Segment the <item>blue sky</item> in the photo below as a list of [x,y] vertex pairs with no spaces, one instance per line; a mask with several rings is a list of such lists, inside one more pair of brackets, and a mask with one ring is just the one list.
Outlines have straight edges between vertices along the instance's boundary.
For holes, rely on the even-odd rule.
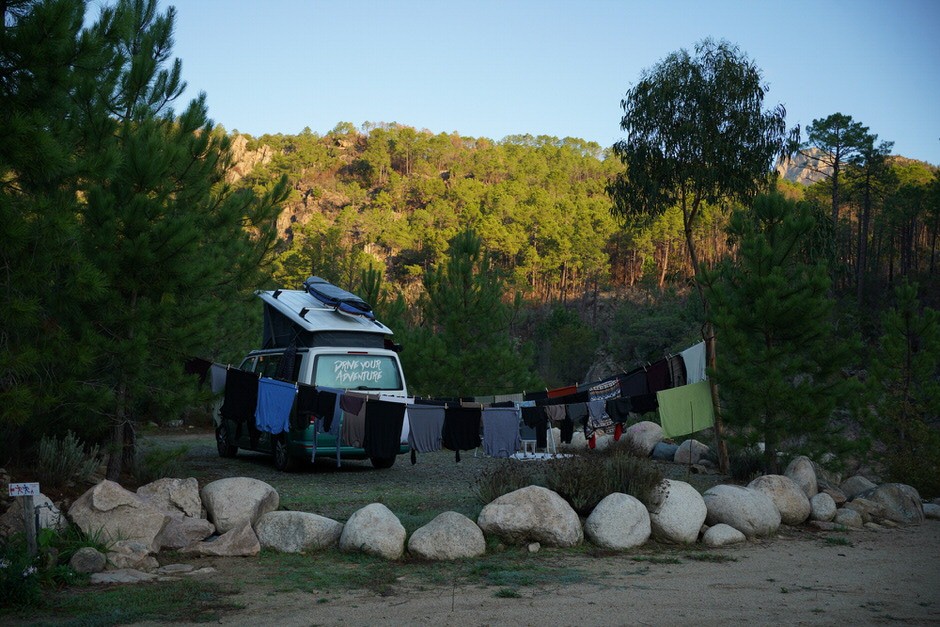
[[572,136],[609,146],[620,138],[621,97],[642,72],[670,53],[709,36],[735,43],[757,63],[770,87],[766,103],[786,105],[789,124],[803,126],[837,111],[853,116],[884,140],[895,140],[895,153],[940,165],[940,0],[793,0],[773,3],[754,0],[650,0],[490,1],[161,0],[161,5],[178,8],[174,54],[182,59],[188,99],[205,90],[214,121],[250,134],[296,133],[306,127],[323,134],[340,122],[396,122],[426,130],[497,139],[513,134]]

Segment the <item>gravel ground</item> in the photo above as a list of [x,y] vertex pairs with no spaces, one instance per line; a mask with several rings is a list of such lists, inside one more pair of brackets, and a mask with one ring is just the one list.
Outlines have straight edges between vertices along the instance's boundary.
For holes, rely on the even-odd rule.
[[[275,469],[270,455],[241,450],[235,459],[220,458],[217,453],[213,433],[208,431],[180,430],[142,436],[142,446],[168,448],[186,447],[186,452],[174,474],[196,478],[202,485],[224,477],[245,476],[265,481],[279,491],[281,508],[311,512],[344,521],[356,510],[373,502],[383,502],[397,514],[409,533],[443,511],[454,510],[475,518],[482,506],[476,494],[477,478],[485,471],[507,464],[539,464],[538,460],[522,462],[483,456],[482,451],[461,452],[461,460],[458,464],[452,451],[443,451],[417,455],[417,464],[411,465],[409,455],[400,455],[392,468],[375,470],[368,461],[344,461],[339,469],[334,461],[320,459],[292,473],[284,473]],[[689,482],[701,491],[728,478],[719,475],[690,474],[685,466],[655,462],[666,477]]]

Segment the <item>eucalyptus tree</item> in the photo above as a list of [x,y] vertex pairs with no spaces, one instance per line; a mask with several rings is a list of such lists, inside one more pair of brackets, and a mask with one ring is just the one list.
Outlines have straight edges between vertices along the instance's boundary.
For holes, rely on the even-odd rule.
[[[764,99],[768,89],[758,65],[730,42],[707,39],[696,44],[693,55],[683,48],[642,73],[638,82],[630,88],[621,104],[624,112],[619,126],[627,135],[612,147],[627,169],[607,187],[614,203],[613,212],[631,222],[647,222],[677,204],[681,210],[686,244],[700,296],[707,315],[708,304],[693,232],[705,206],[751,199],[767,185],[773,160],[794,146],[798,132],[787,132],[783,105],[764,109]],[[716,368],[715,336],[707,320],[703,326],[710,367]],[[727,452],[722,437],[722,426],[719,418],[715,423],[721,467],[727,468]],[[713,401],[718,408],[717,387],[712,386]]]

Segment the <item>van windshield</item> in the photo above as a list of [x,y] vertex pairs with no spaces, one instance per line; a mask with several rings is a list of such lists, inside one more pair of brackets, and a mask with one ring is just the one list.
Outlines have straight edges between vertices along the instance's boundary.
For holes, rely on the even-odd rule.
[[403,386],[397,362],[390,356],[382,355],[328,354],[321,354],[316,357],[314,383],[317,386],[345,389],[370,390],[401,390]]

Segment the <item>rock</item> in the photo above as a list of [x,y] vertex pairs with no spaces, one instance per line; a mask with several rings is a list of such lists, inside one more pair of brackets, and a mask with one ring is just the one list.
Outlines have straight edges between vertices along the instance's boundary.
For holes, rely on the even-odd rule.
[[604,450],[608,448],[615,443],[612,435],[608,434],[599,434],[595,439],[595,450],[600,451]]
[[477,522],[485,534],[494,535],[509,543],[521,545],[536,541],[547,546],[558,547],[567,547],[579,545],[583,539],[583,532],[579,517],[567,502],[556,493],[541,486],[528,486],[503,495],[483,507]]
[[872,522],[867,522],[862,526],[866,529],[870,531],[876,531],[874,532],[882,531],[886,528],[876,523]]
[[277,509],[279,502],[279,495],[268,483],[252,478],[237,477],[218,480],[210,483],[203,487],[201,493],[202,502],[206,509],[208,518],[215,525],[217,532],[224,534],[245,522],[253,526],[263,514]]
[[108,569],[130,569],[147,571],[157,568],[159,564],[154,557],[150,555],[149,546],[140,541],[132,540],[119,540],[111,544],[107,555]]
[[788,465],[784,473],[784,475],[795,482],[809,499],[816,495],[819,491],[815,465],[807,456],[796,456]]
[[702,524],[705,520],[707,512],[702,496],[690,484],[680,481],[665,479],[662,484],[655,499],[656,503],[649,510],[652,536],[658,540],[671,543],[687,544],[696,542]]
[[822,531],[834,531],[840,529],[841,527],[832,522],[816,520],[811,520],[807,522],[810,526]]
[[[842,482],[842,477],[841,473],[829,470],[814,461],[813,466],[815,473],[818,486],[821,491],[824,486],[838,488]],[[834,456],[828,459],[824,456],[822,462],[827,463],[833,460]]]
[[828,522],[832,520],[835,515],[837,508],[836,504],[830,495],[824,492],[820,492],[810,499],[811,510],[810,517],[811,520]]
[[[45,495],[41,493],[33,497],[34,512],[38,513],[38,519],[39,529],[51,529],[62,532],[67,526],[66,519],[52,501]],[[25,531],[23,509],[24,498],[15,498],[9,508],[0,518],[0,528],[7,534]],[[7,492],[3,492],[4,497]]]
[[483,533],[476,523],[462,514],[451,511],[440,513],[431,521],[414,532],[408,541],[408,552],[424,559],[435,560],[450,560],[477,557],[485,553],[486,545]]
[[879,504],[883,506],[883,513],[882,517],[894,522],[906,524],[919,524],[924,522],[925,518],[921,499],[917,490],[907,484],[893,483],[887,483],[859,494],[857,498],[862,497]]
[[129,569],[112,570],[103,572],[95,573],[90,576],[90,583],[95,584],[114,584],[137,583],[152,581],[158,579],[159,575],[143,572],[138,570],[127,568]]
[[832,498],[838,508],[847,502],[847,497],[840,489],[836,488],[826,487],[821,490],[821,492],[827,494]]
[[92,547],[82,547],[75,552],[69,562],[69,565],[75,572],[87,574],[96,573],[103,571],[107,564],[107,558],[104,554]]
[[354,512],[347,521],[342,531],[339,542],[339,548],[344,551],[358,551],[379,556],[388,559],[398,559],[403,555],[406,531],[398,519],[385,505],[378,503],[373,503]]
[[864,523],[862,516],[856,510],[847,508],[842,508],[837,510],[832,520],[835,525],[839,525],[846,527],[860,529]]
[[674,463],[685,464],[698,464],[704,456],[710,452],[710,448],[706,445],[696,440],[687,440],[680,444],[675,453],[673,459]]
[[875,519],[879,519],[884,518],[884,507],[880,504],[860,496],[846,503],[842,509],[849,509],[858,512],[864,522],[869,522]]
[[115,482],[104,480],[87,491],[73,503],[68,512],[71,519],[86,535],[94,536],[99,533],[102,542],[112,542],[120,540],[135,540],[144,544],[150,552],[158,552],[161,547],[159,537],[161,532],[170,520],[169,516],[135,494],[126,490]]
[[210,537],[216,530],[213,524],[205,519],[186,516],[177,510],[175,514],[170,516],[170,520],[158,537],[162,549],[169,549],[174,550],[184,548]]
[[572,436],[572,441],[568,444],[561,445],[566,449],[571,450],[582,450],[588,448],[588,444],[583,432],[583,430],[576,430]]
[[940,505],[932,503],[927,504],[923,505],[923,509],[924,513],[926,519],[940,520]]
[[841,491],[844,493],[849,501],[853,500],[856,496],[865,491],[877,487],[877,485],[861,475],[854,475],[843,482],[840,486]]
[[649,456],[655,447],[663,438],[663,431],[661,426],[655,423],[648,421],[641,421],[626,428],[622,437],[626,439],[629,447],[642,455]]
[[170,478],[162,478],[149,484],[139,487],[136,494],[159,509],[169,512],[178,511],[189,517],[200,518],[202,510],[202,502],[200,498],[198,483],[195,478],[182,479]]
[[527,547],[528,552],[534,554],[539,552],[541,547],[540,543],[538,542],[531,542]]
[[748,486],[762,492],[772,500],[780,515],[781,523],[789,525],[798,525],[802,523],[810,516],[811,510],[810,501],[802,487],[789,477],[782,475],[764,475],[753,480]]
[[313,513],[290,511],[274,511],[263,514],[254,527],[262,548],[269,548],[286,553],[297,553],[331,547],[337,544],[343,529],[343,524],[336,521]]
[[193,553],[205,556],[232,556],[236,557],[247,556],[254,556],[260,553],[261,546],[257,536],[248,521],[244,520],[236,527],[220,535],[201,542],[196,543],[182,550],[185,553]]
[[185,574],[193,572],[195,568],[192,564],[169,564],[155,569],[154,573],[160,575],[172,575]]
[[679,447],[678,445],[664,442],[657,442],[652,451],[652,458],[655,460],[671,462],[674,460],[677,451]]
[[641,545],[647,541],[651,534],[650,516],[644,505],[637,498],[621,493],[612,493],[599,502],[588,518],[584,526],[584,533],[592,543],[602,548],[619,550],[632,548]]
[[725,523],[740,531],[749,538],[770,536],[776,532],[781,522],[781,515],[772,499],[757,489],[732,485],[716,485],[705,492],[703,497],[707,510],[706,522],[711,525]]
[[703,535],[703,543],[710,548],[715,548],[745,542],[747,537],[740,531],[726,524],[720,523],[709,528]]

